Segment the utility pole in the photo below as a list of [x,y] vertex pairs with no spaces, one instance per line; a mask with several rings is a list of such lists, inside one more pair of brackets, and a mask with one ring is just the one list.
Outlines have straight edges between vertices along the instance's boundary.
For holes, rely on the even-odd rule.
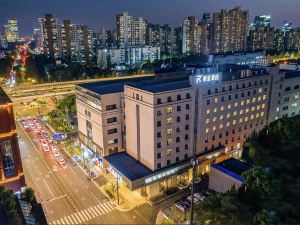
[[191,194],[191,201],[190,216],[190,225],[193,225],[193,211],[194,209],[193,210],[194,206],[193,208],[194,204],[194,186],[195,170],[197,163],[198,165],[198,160],[194,160],[196,159],[193,156],[192,163],[192,179]]

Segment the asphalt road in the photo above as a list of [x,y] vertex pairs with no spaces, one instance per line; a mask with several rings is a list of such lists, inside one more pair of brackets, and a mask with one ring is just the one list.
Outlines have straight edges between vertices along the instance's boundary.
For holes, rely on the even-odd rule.
[[27,185],[33,188],[37,196],[38,201],[41,202],[45,211],[47,220],[49,224],[151,224],[155,223],[156,216],[158,212],[158,208],[145,204],[128,212],[119,212],[115,207],[98,188],[85,174],[82,169],[64,154],[68,167],[64,169],[58,165],[52,154],[45,154],[39,149],[33,136],[24,131],[21,126],[17,123],[17,130],[20,137],[19,142],[25,178]]

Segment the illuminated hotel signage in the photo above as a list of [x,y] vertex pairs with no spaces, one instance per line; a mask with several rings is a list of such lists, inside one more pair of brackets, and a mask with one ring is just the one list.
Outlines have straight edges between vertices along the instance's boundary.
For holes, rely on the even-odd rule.
[[123,179],[121,175],[114,170],[110,165],[107,169],[109,173],[110,173],[114,176],[120,181],[122,182]]
[[158,174],[145,179],[145,184],[147,184],[152,183],[161,179],[172,175],[177,173],[179,171],[187,168],[190,167],[190,163],[176,167],[172,169],[167,170]]
[[218,73],[214,73],[216,74],[202,74],[196,75],[196,83],[202,83],[214,81],[218,81],[220,78],[220,74]]

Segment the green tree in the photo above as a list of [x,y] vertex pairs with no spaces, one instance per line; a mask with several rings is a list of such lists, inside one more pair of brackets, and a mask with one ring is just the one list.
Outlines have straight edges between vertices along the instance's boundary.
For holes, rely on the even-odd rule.
[[27,188],[23,193],[23,197],[24,197],[26,201],[33,203],[35,200],[34,190],[31,188]]
[[207,198],[200,204],[195,207],[194,214],[194,219],[195,223],[200,225],[204,224],[219,225],[246,224],[248,224],[247,219],[249,217],[247,208],[237,197],[236,192],[232,190],[228,193],[215,193]]
[[18,213],[17,214],[16,205],[16,201],[12,190],[5,190],[5,188],[4,186],[0,186],[0,208],[4,209],[4,210],[8,224],[9,225],[17,225],[21,224],[21,220]]

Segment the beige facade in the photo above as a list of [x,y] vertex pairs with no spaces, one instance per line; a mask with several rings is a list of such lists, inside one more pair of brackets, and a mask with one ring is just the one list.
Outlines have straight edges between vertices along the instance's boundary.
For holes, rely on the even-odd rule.
[[193,129],[193,106],[194,91],[191,87],[187,88],[167,91],[154,93],[130,86],[125,86],[124,94],[125,100],[126,130],[128,131],[126,137],[126,149],[127,153],[152,170],[159,169],[179,162],[192,156],[193,152],[192,143],[193,145],[193,137],[192,133]]
[[227,174],[222,172],[219,170],[212,167],[210,168],[209,177],[209,189],[211,189],[217,192],[221,192],[224,193],[228,191],[233,187],[236,189],[237,189],[242,185],[242,181],[239,180]]

